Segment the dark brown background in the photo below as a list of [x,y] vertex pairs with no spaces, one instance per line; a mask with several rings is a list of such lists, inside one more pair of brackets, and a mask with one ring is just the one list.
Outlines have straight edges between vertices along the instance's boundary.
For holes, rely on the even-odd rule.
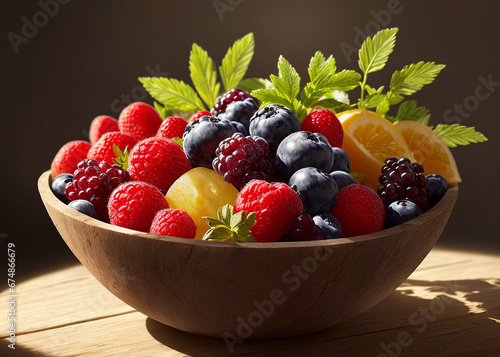
[[[374,20],[378,15],[385,27],[400,27],[396,49],[384,71],[370,76],[372,85],[387,85],[393,71],[409,63],[425,59],[448,65],[433,84],[424,88],[415,98],[430,109],[432,126],[444,122],[444,113],[456,104],[472,103],[480,75],[500,83],[500,26],[499,21],[500,3],[494,0],[478,2],[464,1],[394,1],[244,1],[236,0],[202,1],[73,1],[59,6],[58,13],[48,21],[28,43],[19,45],[19,53],[15,53],[7,37],[10,32],[22,36],[23,16],[31,21],[42,8],[36,1],[2,2],[0,32],[3,37],[1,51],[2,84],[0,97],[2,165],[0,231],[1,245],[5,248],[7,242],[15,242],[18,250],[18,271],[26,274],[31,267],[39,268],[74,259],[52,224],[41,202],[36,187],[37,177],[49,167],[54,154],[67,141],[86,138],[88,127],[94,117],[103,113],[118,117],[120,108],[132,101],[141,100],[152,103],[139,86],[137,77],[159,74],[189,81],[188,59],[191,43],[196,42],[209,52],[218,65],[228,46],[248,32],[255,33],[256,53],[247,76],[266,76],[275,72],[278,56],[282,54],[305,76],[309,59],[317,49],[336,57],[339,68],[357,69],[356,55],[345,56],[341,49],[342,42],[354,46],[358,30],[371,34],[381,27]],[[438,244],[443,246],[500,252],[498,228],[499,204],[499,113],[500,87],[496,87],[487,99],[479,100],[477,107],[460,120],[463,125],[474,126],[489,137],[489,142],[453,149],[464,182],[453,214]],[[218,14],[216,4],[227,7],[225,12]],[[387,15],[394,7],[398,13]]]

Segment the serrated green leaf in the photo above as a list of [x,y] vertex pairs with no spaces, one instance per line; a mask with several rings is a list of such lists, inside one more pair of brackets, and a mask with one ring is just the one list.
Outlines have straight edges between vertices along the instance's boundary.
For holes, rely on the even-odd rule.
[[368,85],[365,85],[365,89],[366,89],[368,95],[378,94],[382,94],[382,92],[384,88],[384,86],[382,86],[377,89],[373,88]]
[[183,111],[191,111],[206,110],[205,106],[192,87],[182,81],[161,77],[141,77],[139,80],[152,97],[167,107]]
[[387,112],[388,112],[390,108],[390,104],[388,98],[386,97],[377,105],[376,109],[376,113],[382,116],[385,116]]
[[253,33],[250,33],[242,38],[237,40],[229,49],[222,61],[222,65],[218,68],[221,76],[222,82],[226,92],[236,87],[244,77],[254,53],[254,40]]
[[251,93],[252,91],[260,89],[273,88],[272,82],[270,80],[261,78],[246,78],[248,79],[243,79],[237,86],[247,93]]
[[372,39],[370,36],[365,39],[359,52],[359,68],[366,74],[374,72],[383,69],[387,62],[389,56],[392,52],[394,48],[396,38],[397,28],[392,28],[390,29],[385,29],[378,32]]
[[251,95],[258,99],[261,103],[260,108],[261,108],[270,104],[277,104],[282,105],[292,110],[293,105],[287,99],[280,96],[276,89],[260,89],[258,90],[252,91]]
[[361,78],[360,74],[352,70],[344,70],[338,73],[334,74],[329,77],[327,82],[325,83],[324,88],[327,88],[331,90],[348,91],[353,89],[357,87]]
[[300,123],[304,120],[307,115],[308,114],[307,109],[302,103],[302,102],[297,99],[294,98],[293,102],[292,103],[292,108],[289,108],[293,111],[294,111],[298,118]]
[[458,124],[454,124],[450,125],[439,124],[434,130],[435,133],[441,136],[448,146],[453,148],[459,145],[468,145],[471,143],[475,143],[484,142],[488,140],[482,133],[476,131],[474,127],[470,127],[462,126]]
[[165,120],[166,119],[168,110],[166,108],[156,101],[154,103],[154,107],[158,113],[159,113],[163,120]]
[[284,57],[280,55],[278,62],[279,76],[271,75],[270,78],[272,83],[275,89],[281,97],[286,98],[291,104],[297,96],[300,90],[300,77],[295,69]]
[[219,94],[220,88],[220,83],[217,82],[217,74],[214,63],[213,61],[205,50],[195,43],[193,43],[191,52],[190,53],[189,63],[190,77],[199,95],[209,108],[212,108]]
[[426,84],[430,84],[445,66],[446,65],[438,65],[433,62],[424,62],[422,61],[417,63],[406,66],[400,71],[396,71],[391,78],[390,89],[394,94],[403,95],[410,95],[418,91]]
[[352,107],[347,104],[344,103],[332,98],[325,98],[313,103],[312,107],[317,109],[320,108],[330,109],[331,110],[335,113],[340,113],[340,112],[352,109]]
[[365,108],[376,108],[382,101],[386,99],[386,95],[385,94],[381,94],[375,93],[374,94],[368,95],[365,100],[364,105]]
[[430,117],[428,108],[422,106],[418,107],[416,101],[412,100],[402,102],[398,109],[398,112],[395,118],[395,121],[406,120],[410,120],[419,121],[427,125]]
[[310,61],[309,65],[308,72],[310,79],[310,83],[314,86],[318,86],[327,76],[336,73],[336,68],[335,59],[330,55],[326,60],[323,54],[319,51],[317,51]]

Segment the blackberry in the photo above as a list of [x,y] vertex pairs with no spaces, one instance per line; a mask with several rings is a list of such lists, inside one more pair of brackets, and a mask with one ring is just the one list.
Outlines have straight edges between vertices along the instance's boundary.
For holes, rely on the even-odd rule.
[[424,168],[420,163],[416,162],[413,163],[407,158],[390,157],[385,160],[385,164],[382,168],[382,174],[379,179],[381,185],[378,190],[379,195],[387,208],[392,202],[400,200],[407,200],[412,202],[419,206],[423,212],[427,211],[430,207],[429,203],[429,199],[432,193],[428,186],[427,180],[424,174]]
[[303,213],[296,218],[292,223],[292,227],[288,234],[288,241],[305,241],[320,240],[324,239],[322,231],[318,228],[309,214]]
[[263,180],[271,182],[274,175],[274,171],[273,158],[268,144],[266,140],[257,136],[245,136],[240,133],[234,133],[231,137],[226,139],[221,142],[216,150],[216,156],[212,164],[215,171],[219,174],[223,176],[225,181],[233,185],[240,191],[250,180],[255,179]]
[[248,93],[237,87],[217,98],[214,104],[214,106],[211,110],[211,114],[214,116],[218,116],[220,114],[225,112],[228,105],[234,102],[242,101],[250,97],[253,101],[256,108],[259,106],[255,98]]
[[65,191],[66,196],[70,201],[85,200],[91,203],[95,208],[98,214],[98,218],[103,221],[109,222],[109,218],[107,206],[109,197],[112,191],[120,184],[131,180],[128,172],[116,165],[112,165],[106,162],[99,163],[95,160],[91,159],[86,159],[78,163],[77,170],[74,171],[72,182],[67,185]]

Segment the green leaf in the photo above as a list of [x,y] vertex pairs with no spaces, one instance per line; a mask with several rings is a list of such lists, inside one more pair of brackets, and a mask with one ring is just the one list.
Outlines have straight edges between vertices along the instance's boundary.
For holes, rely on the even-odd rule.
[[459,145],[468,145],[471,143],[475,143],[484,142],[488,140],[482,133],[476,131],[474,127],[470,127],[462,126],[458,124],[447,125],[439,124],[434,130],[434,132],[441,136],[448,146],[453,148]]
[[282,105],[292,110],[293,104],[289,100],[281,96],[276,89],[260,89],[252,91],[251,95],[258,99],[261,103],[261,108],[270,104],[277,104]]
[[430,117],[429,110],[425,107],[422,106],[418,107],[416,101],[412,100],[407,100],[400,104],[398,111],[394,121],[407,120],[419,121],[427,125]]
[[382,92],[384,88],[384,86],[382,86],[377,89],[373,88],[368,85],[366,85],[365,88],[367,92],[368,95],[378,94],[382,94]]
[[295,98],[294,99],[292,103],[292,108],[289,108],[293,111],[294,111],[298,118],[301,124],[303,120],[304,120],[308,113],[307,114],[307,109],[302,103],[302,102]]
[[251,229],[256,223],[256,214],[255,212],[251,212],[251,213],[247,215],[245,226],[246,227],[249,229]]
[[213,107],[215,101],[219,94],[220,88],[220,83],[217,82],[217,74],[213,60],[209,57],[208,53],[195,43],[193,43],[189,61],[190,77],[199,95],[209,108]]
[[363,174],[354,172],[350,172],[350,175],[360,184],[365,180],[366,176]]
[[324,88],[327,88],[332,91],[335,90],[344,91],[348,91],[353,89],[357,87],[361,78],[360,74],[352,70],[344,70],[338,73],[333,74],[329,77],[327,82],[325,83]]
[[273,88],[272,82],[270,80],[261,78],[249,78],[241,81],[238,85],[238,87],[242,89],[244,91],[250,93],[255,90],[260,89]]
[[233,237],[233,233],[232,230],[226,227],[222,226],[218,226],[214,228],[211,228],[206,232],[202,238],[202,240],[207,240],[224,241]]
[[233,228],[237,226],[242,224],[246,219],[246,211],[240,211],[235,214],[233,214],[230,220],[230,227]]
[[390,108],[390,104],[388,98],[386,97],[377,105],[376,109],[376,113],[382,116],[385,116],[387,112],[388,112]]
[[392,52],[394,48],[396,38],[397,28],[393,28],[389,29],[385,29],[378,32],[373,38],[367,37],[359,51],[359,62],[358,60],[359,68],[366,74],[371,73],[383,69],[387,62],[389,56]]
[[163,106],[159,103],[156,100],[154,103],[154,107],[160,115],[161,116],[164,121],[167,117],[172,115],[172,111]]
[[349,110],[353,108],[347,104],[344,103],[332,98],[325,98],[313,103],[312,107],[315,108],[322,108],[329,109],[336,113],[339,113],[348,110]]
[[336,68],[335,59],[331,56],[327,59],[325,59],[324,55],[318,50],[311,59],[309,64],[308,73],[310,78],[310,82],[315,86],[322,82],[327,76],[336,73]]
[[175,137],[171,139],[178,144],[182,149],[183,147],[183,142],[182,138],[178,137]]
[[396,71],[391,78],[390,89],[394,94],[403,95],[410,95],[418,91],[426,84],[430,84],[445,66],[446,65],[438,65],[433,62],[424,62],[422,61],[417,63],[406,66],[400,71]]
[[233,206],[229,204],[227,204],[222,207],[219,208],[217,212],[217,216],[225,225],[230,226],[230,223],[231,217],[233,214]]
[[204,219],[209,226],[214,228],[219,226],[223,226],[225,225],[224,222],[219,219],[214,218],[207,216],[203,216],[202,218]]
[[204,105],[192,87],[182,81],[161,77],[142,77],[138,79],[143,85],[145,89],[149,92],[151,96],[164,105],[169,108],[174,108],[183,111],[191,111],[206,110]]
[[278,62],[279,76],[271,75],[271,80],[276,90],[282,97],[287,99],[291,104],[293,101],[297,96],[300,90],[300,77],[295,69],[291,65],[284,57],[280,55]]
[[218,68],[221,76],[222,82],[226,92],[236,87],[244,77],[254,53],[254,42],[253,33],[250,33],[240,39],[238,39],[228,51],[222,61],[222,65]]
[[113,144],[113,151],[117,157],[113,158],[113,162],[124,170],[127,170],[129,165],[128,161],[129,157],[129,151],[127,146],[123,152],[122,152],[119,147],[115,144]]

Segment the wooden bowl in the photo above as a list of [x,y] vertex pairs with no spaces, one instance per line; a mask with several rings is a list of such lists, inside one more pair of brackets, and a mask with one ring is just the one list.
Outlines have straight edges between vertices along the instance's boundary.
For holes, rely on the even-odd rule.
[[73,253],[98,281],[124,302],[155,320],[180,330],[201,335],[245,339],[289,337],[319,331],[361,314],[389,295],[414,271],[435,244],[446,224],[458,195],[458,186],[450,187],[441,201],[426,213],[402,225],[372,234],[342,239],[304,242],[248,243],[225,243],[193,240],[149,234],[110,225],[84,215],[68,207],[56,198],[50,188],[50,170],[39,177],[38,187],[41,197],[54,224]]

